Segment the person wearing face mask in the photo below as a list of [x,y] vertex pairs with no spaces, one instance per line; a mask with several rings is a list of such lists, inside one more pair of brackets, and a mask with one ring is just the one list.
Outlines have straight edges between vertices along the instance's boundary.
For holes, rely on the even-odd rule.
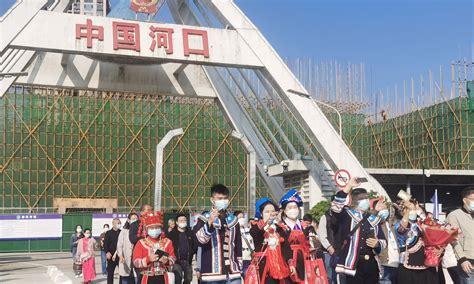
[[201,248],[201,262],[200,267],[201,283],[208,283],[225,284],[229,283],[236,284],[241,284],[242,254],[242,241],[239,223],[236,217],[227,211],[229,204],[230,191],[227,187],[221,184],[211,186],[211,198],[212,210],[198,216],[197,224],[194,226],[193,231]]
[[109,230],[109,226],[108,224],[104,224],[102,233],[101,233],[99,238],[101,251],[100,249],[101,255],[101,262],[102,274],[105,275],[107,274],[106,267],[107,262],[106,253],[104,249],[104,245],[105,233]]
[[84,231],[84,237],[79,240],[76,254],[76,258],[82,263],[82,268],[83,280],[85,284],[90,283],[96,278],[94,248],[96,243],[95,239],[91,237],[91,231],[88,227]]
[[167,234],[167,237],[172,241],[174,249],[175,254],[177,259],[173,267],[173,271],[175,275],[175,283],[180,283],[188,284],[192,282],[193,276],[192,263],[193,257],[196,253],[197,247],[192,231],[188,227],[187,219],[186,215],[181,213],[177,215],[176,220],[176,225],[172,231]]
[[137,242],[133,252],[133,264],[134,266],[142,276],[141,284],[161,284],[176,283],[171,281],[170,272],[168,272],[175,263],[176,259],[175,253],[172,242],[169,238],[166,237],[163,231],[163,213],[158,211],[154,213],[150,212],[143,216],[141,220],[142,225],[138,233],[145,237]]
[[[322,246],[324,250],[323,254],[324,258],[324,262],[327,274],[328,280],[330,284],[345,284],[345,279],[344,275],[339,275],[335,272],[335,268],[337,261],[337,256],[339,252],[342,241],[337,239],[338,235],[337,233],[339,228],[337,220],[330,208],[328,208],[323,216],[320,217],[319,224],[317,234],[321,242]],[[331,201],[334,201],[335,195],[331,196]]]
[[344,274],[348,284],[354,283],[375,284],[379,282],[378,254],[386,247],[386,239],[380,224],[382,217],[380,213],[387,206],[382,202],[378,202],[373,210],[369,211],[370,207],[367,190],[363,188],[358,188],[360,185],[357,178],[353,178],[349,182],[342,190],[338,191],[332,203],[331,208],[339,224],[338,237],[342,242],[338,257],[336,268],[336,272],[340,274]]
[[303,201],[294,188],[285,194],[280,200],[280,207],[282,211],[282,221],[284,225],[284,230],[283,237],[287,239],[293,252],[290,258],[286,259],[290,268],[290,276],[293,282],[298,283],[303,283],[308,275],[305,270],[305,265],[304,261],[309,258],[310,252],[309,248],[308,235],[304,235],[308,232],[306,223],[301,221],[299,218],[300,214],[300,209],[303,205]]
[[381,227],[387,240],[387,245],[385,249],[380,253],[379,258],[381,266],[381,275],[380,284],[387,284],[396,283],[397,270],[399,263],[399,250],[394,227],[394,222],[393,218],[390,218],[390,212],[388,208],[384,208],[378,213],[381,218]]
[[134,245],[143,237],[138,233],[140,226],[141,222],[140,220],[142,216],[144,216],[149,213],[153,212],[153,208],[151,205],[145,204],[141,206],[139,217],[141,217],[136,221],[130,224],[129,235],[130,242]]
[[129,229],[131,224],[137,221],[138,217],[137,213],[129,213],[127,219],[127,220],[120,232],[117,244],[117,256],[119,259],[119,266],[120,284],[134,284],[135,282],[134,276],[131,263],[132,261],[133,244],[129,241]]
[[447,216],[447,222],[454,227],[458,228],[463,232],[458,236],[458,240],[452,244],[456,256],[458,261],[459,269],[459,275],[461,283],[465,284],[470,283],[474,283],[474,187],[466,187],[462,192],[463,207],[460,209],[456,209]]
[[247,219],[242,211],[235,211],[234,214],[238,219],[239,224],[242,237],[242,261],[243,259],[242,275],[245,279],[245,274],[247,269],[250,264],[252,257],[251,258],[252,253],[254,250],[254,245],[252,237],[250,234],[249,229],[250,231],[249,224],[248,219]]
[[[76,261],[77,248],[79,240],[83,238],[84,237],[82,229],[82,226],[78,224],[78,225],[75,226],[75,231],[71,236],[70,240],[70,244],[72,256],[74,261]],[[74,272],[76,278],[79,278],[81,275],[81,271],[75,269]]]
[[[144,237],[140,234],[139,230],[142,225],[141,222],[141,218],[147,215],[148,214],[153,212],[153,208],[150,204],[145,204],[141,206],[139,215],[139,219],[130,224],[129,233],[129,238],[130,242],[134,245],[141,239]],[[142,276],[138,273],[134,272],[137,277],[137,283],[141,283],[141,280]]]
[[119,218],[114,218],[112,222],[112,229],[106,232],[104,240],[104,246],[106,254],[107,262],[107,284],[113,284],[115,270],[119,263],[119,259],[116,253],[118,240],[120,233],[121,226],[121,222]]
[[423,240],[422,231],[418,222],[419,219],[424,220],[424,213],[416,201],[412,200],[404,200],[398,205],[399,211],[395,212],[401,220],[395,224],[395,231],[399,247],[400,258],[400,262],[397,273],[397,283],[432,283],[434,284],[439,283],[436,269],[432,267],[428,268],[424,265],[425,259],[425,245]]
[[75,226],[75,230],[74,232],[71,236],[70,241],[71,251],[73,259],[75,258],[77,250],[78,240],[84,237],[82,229],[82,226],[78,224],[78,225]]
[[287,240],[283,238],[284,232],[284,224],[277,219],[279,208],[273,201],[268,198],[261,198],[256,203],[256,210],[255,219],[251,221],[250,235],[253,237],[255,250],[253,262],[257,265],[258,278],[262,284],[292,283],[289,276],[290,270],[286,261],[292,257],[291,249]]

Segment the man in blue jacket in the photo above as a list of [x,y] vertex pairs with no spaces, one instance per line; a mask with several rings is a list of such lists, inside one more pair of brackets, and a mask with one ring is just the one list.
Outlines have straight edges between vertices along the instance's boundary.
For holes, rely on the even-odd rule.
[[356,181],[358,179],[352,179],[344,189],[337,192],[331,208],[339,224],[339,228],[338,232],[342,241],[342,245],[339,255],[339,259],[336,268],[336,272],[346,274],[346,284],[378,284],[379,280],[378,255],[386,246],[386,239],[380,225],[382,217],[377,213],[386,207],[383,202],[378,202],[374,211],[369,211],[370,207],[370,203],[367,191],[362,188],[356,188],[361,185]]
[[218,184],[211,187],[211,196],[212,210],[204,213],[198,217],[198,221],[193,230],[197,238],[198,244],[201,248],[201,260],[200,267],[201,283],[224,284],[241,284],[242,254],[242,244],[240,228],[238,220],[234,215],[227,211],[229,204],[230,190],[222,184]]

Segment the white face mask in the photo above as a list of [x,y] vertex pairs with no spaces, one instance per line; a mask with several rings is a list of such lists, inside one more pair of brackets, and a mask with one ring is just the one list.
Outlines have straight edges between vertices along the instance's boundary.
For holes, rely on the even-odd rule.
[[82,231],[82,228],[78,227],[77,229],[76,227],[76,232],[79,233],[83,232]]
[[287,217],[294,220],[298,218],[299,214],[299,210],[295,208],[291,209],[288,209],[285,213]]
[[241,227],[246,227],[248,224],[248,220],[245,218],[239,218],[239,219],[238,221]]
[[103,232],[106,232],[110,229],[108,227],[104,227],[103,230]]
[[187,223],[178,223],[178,227],[182,229],[186,228],[187,227]]
[[271,224],[274,221],[275,217],[272,217],[272,213],[268,212],[264,213],[263,214],[263,220],[266,221],[270,221]]
[[119,230],[123,227],[122,226],[121,224],[117,224],[116,227],[117,230]]
[[87,233],[83,235],[87,238],[90,238],[91,236],[91,234],[89,233]]

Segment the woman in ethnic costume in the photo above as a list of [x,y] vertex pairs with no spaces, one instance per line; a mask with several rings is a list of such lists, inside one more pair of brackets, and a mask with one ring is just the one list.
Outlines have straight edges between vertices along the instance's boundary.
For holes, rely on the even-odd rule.
[[438,284],[438,277],[434,268],[428,268],[424,265],[425,259],[425,245],[422,236],[422,232],[418,222],[418,218],[424,219],[425,217],[423,211],[415,201],[403,201],[399,214],[403,218],[395,224],[395,231],[398,243],[399,243],[400,261],[397,276],[397,283],[408,284],[418,284],[423,283]]
[[309,259],[310,254],[308,237],[305,233],[307,225],[298,218],[300,215],[300,209],[303,205],[303,201],[295,189],[292,189],[283,196],[280,201],[280,206],[282,210],[283,233],[282,235],[289,243],[292,253],[291,257],[287,258],[287,260],[290,270],[291,280],[295,283],[304,283],[306,278],[305,263],[305,259]]
[[168,284],[169,280],[167,276],[167,273],[174,264],[176,259],[172,243],[170,239],[166,238],[164,232],[162,231],[163,225],[163,216],[162,212],[158,212],[154,213],[148,213],[144,216],[142,216],[139,230],[139,234],[145,237],[139,241],[136,245],[133,252],[133,266],[140,271],[138,272],[143,276],[141,284]]
[[290,270],[285,259],[291,258],[292,253],[288,242],[282,237],[283,231],[282,223],[277,221],[278,207],[274,202],[267,198],[263,198],[257,201],[256,206],[255,220],[251,221],[250,233],[254,241],[255,249],[255,253],[253,259],[254,263],[258,263],[258,272],[260,283],[265,284],[291,283],[289,276]]

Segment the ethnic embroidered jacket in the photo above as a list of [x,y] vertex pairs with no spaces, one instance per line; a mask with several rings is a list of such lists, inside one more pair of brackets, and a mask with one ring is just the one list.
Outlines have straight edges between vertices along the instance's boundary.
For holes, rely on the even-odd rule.
[[396,235],[399,245],[400,257],[401,263],[405,268],[415,270],[422,270],[426,268],[424,265],[425,258],[424,251],[425,246],[422,237],[421,230],[417,223],[409,223],[409,228],[406,228],[401,225],[399,221],[395,225],[395,229]]
[[226,280],[228,275],[230,279],[236,279],[241,277],[242,259],[242,241],[239,223],[237,218],[232,214],[228,213],[214,220],[213,226],[209,226],[210,212],[206,212],[198,217],[197,224],[194,226],[193,231],[197,238],[198,244],[201,248],[201,268],[200,266],[201,276],[203,281],[219,281]]
[[[133,252],[133,263],[134,267],[139,269],[141,274],[143,274],[144,279],[142,283],[146,283],[148,276],[152,276],[165,275],[167,268],[170,272],[172,270],[168,269],[173,266],[176,260],[173,247],[171,240],[167,238],[162,234],[158,239],[154,239],[148,236],[144,239],[139,240],[136,245]],[[157,249],[164,251],[169,255],[168,259],[169,259],[168,263],[165,265],[157,261],[151,262],[149,257],[155,253]]]
[[[341,250],[339,254],[339,259],[336,268],[336,272],[346,274],[352,276],[356,275],[356,268],[361,249],[366,249],[365,239],[369,237],[378,239],[379,244],[375,249],[371,249],[376,260],[379,261],[377,256],[386,246],[386,239],[380,225],[381,219],[379,215],[371,215],[368,213],[364,213],[360,210],[347,207],[350,203],[350,196],[349,196],[341,190],[337,194],[332,204],[331,209],[338,221],[339,225],[338,233],[340,238],[343,242]],[[370,230],[369,235],[371,236],[362,236],[361,225],[350,237],[349,234],[357,225],[360,221],[367,222]]]

